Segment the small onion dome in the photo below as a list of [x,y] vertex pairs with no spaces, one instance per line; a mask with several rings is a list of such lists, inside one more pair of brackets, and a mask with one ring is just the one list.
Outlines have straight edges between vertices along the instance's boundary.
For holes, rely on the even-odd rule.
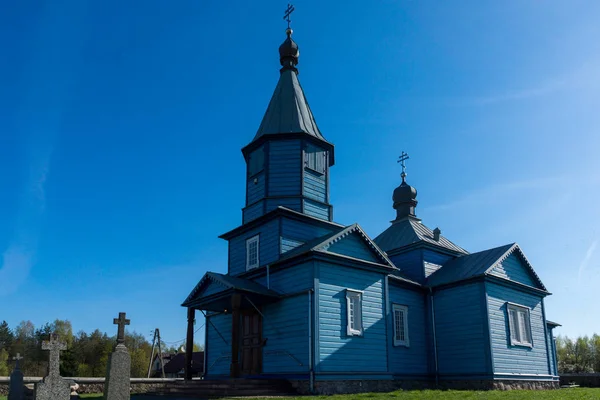
[[415,217],[415,208],[418,203],[416,199],[417,193],[416,189],[405,182],[404,177],[402,184],[394,190],[392,200],[393,198],[393,207],[397,212],[397,220],[410,216]]
[[293,30],[289,28],[286,31],[287,39],[283,42],[279,48],[280,62],[284,69],[295,69],[295,67],[298,63],[299,51],[298,45],[293,40],[291,37]]

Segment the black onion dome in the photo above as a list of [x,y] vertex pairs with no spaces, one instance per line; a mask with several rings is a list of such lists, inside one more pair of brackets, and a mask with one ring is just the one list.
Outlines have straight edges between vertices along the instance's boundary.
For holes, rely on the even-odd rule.
[[279,48],[280,60],[281,65],[285,68],[294,68],[298,64],[299,50],[298,46],[295,41],[291,37],[293,31],[289,27],[286,31],[287,39],[283,42]]
[[407,203],[411,202],[415,200],[417,195],[417,191],[413,186],[408,185],[404,180],[401,185],[395,189],[393,193],[393,197],[394,205],[401,203]]

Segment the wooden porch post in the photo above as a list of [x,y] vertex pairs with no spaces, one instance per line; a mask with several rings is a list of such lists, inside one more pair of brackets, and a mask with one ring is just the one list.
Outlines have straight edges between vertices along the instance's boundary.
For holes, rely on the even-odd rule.
[[187,314],[187,330],[186,343],[185,366],[185,380],[192,380],[192,365],[193,349],[194,331],[195,309],[189,306]]
[[235,378],[240,377],[239,354],[240,330],[240,317],[241,295],[237,293],[232,295],[232,342],[231,344],[232,348],[232,352],[230,370],[230,377]]

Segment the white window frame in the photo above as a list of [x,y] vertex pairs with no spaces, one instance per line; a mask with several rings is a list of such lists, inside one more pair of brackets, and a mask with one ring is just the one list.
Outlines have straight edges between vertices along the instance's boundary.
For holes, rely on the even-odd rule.
[[[531,327],[530,308],[522,305],[507,302],[507,313],[509,328],[510,342],[511,346],[518,346],[533,347]],[[514,320],[516,315],[516,321]]]
[[[259,265],[260,256],[259,235],[256,235],[251,237],[246,240],[246,270],[250,270],[258,267]],[[251,247],[256,243],[256,258],[255,262],[251,263]]]
[[363,323],[362,302],[363,292],[350,289],[346,289],[346,301],[347,305],[346,309],[347,319],[347,336],[363,336]]
[[[393,346],[402,346],[409,347],[409,340],[408,317],[408,307],[404,305],[396,304],[392,304],[393,320]],[[397,318],[398,313],[402,313],[402,330],[404,334],[404,340],[400,339],[398,333],[399,322]]]

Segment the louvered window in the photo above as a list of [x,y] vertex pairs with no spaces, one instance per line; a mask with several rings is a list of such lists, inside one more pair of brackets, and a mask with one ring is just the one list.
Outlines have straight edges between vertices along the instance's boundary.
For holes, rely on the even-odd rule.
[[392,311],[393,309],[394,336],[394,346],[409,346],[408,325],[408,307],[401,305],[393,304]]
[[362,317],[362,293],[348,289],[346,290],[347,310],[347,334],[350,336],[360,336],[363,334]]
[[510,334],[510,343],[514,346],[525,346],[532,347],[531,325],[530,318],[530,308],[510,303],[507,303],[508,319]]
[[318,147],[311,144],[307,144],[305,151],[305,167],[320,174],[326,174],[327,158],[327,152]]
[[246,240],[246,270],[250,270],[259,266],[259,236],[257,235]]
[[264,147],[260,147],[249,155],[248,166],[248,176],[251,177],[262,171],[263,171],[265,163]]

